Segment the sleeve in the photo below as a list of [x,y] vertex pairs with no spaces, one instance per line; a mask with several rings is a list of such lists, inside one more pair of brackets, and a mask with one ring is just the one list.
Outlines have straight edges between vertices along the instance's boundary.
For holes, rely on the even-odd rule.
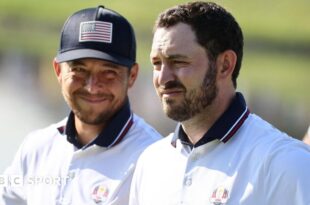
[[14,158],[12,163],[5,171],[3,175],[0,175],[0,204],[3,205],[22,205],[27,204],[26,197],[25,188],[23,184],[25,175],[25,171],[23,165],[22,159],[23,159],[22,149],[23,145],[21,145]]
[[288,147],[276,154],[272,155],[269,165],[265,169],[266,173],[265,184],[265,196],[268,200],[268,204],[274,204],[272,205],[283,204],[288,204],[301,205],[310,204],[310,196],[309,192],[310,182],[309,176],[310,170],[310,148],[300,142],[295,144],[295,146]]

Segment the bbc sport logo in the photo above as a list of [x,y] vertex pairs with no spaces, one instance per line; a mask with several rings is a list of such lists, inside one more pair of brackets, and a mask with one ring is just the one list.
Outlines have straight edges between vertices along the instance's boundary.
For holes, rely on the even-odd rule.
[[24,182],[23,177],[19,175],[0,175],[0,186],[11,187],[19,187],[23,186]]
[[25,185],[61,185],[67,183],[67,182],[70,178],[70,176],[63,177],[59,176],[54,177],[52,176],[30,176],[25,178],[20,175],[0,175],[0,186],[11,187],[21,187]]

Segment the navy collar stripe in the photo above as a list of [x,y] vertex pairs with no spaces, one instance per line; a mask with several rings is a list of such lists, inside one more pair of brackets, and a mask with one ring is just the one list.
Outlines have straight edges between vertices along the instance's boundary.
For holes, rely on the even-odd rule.
[[124,137],[127,133],[133,124],[133,114],[131,114],[131,115],[127,122],[123,128],[120,132],[119,134],[109,147],[109,148],[116,145],[120,142],[121,142]]
[[86,145],[82,145],[78,140],[75,126],[75,117],[73,112],[71,111],[68,118],[66,125],[57,129],[62,134],[67,136],[67,140],[72,144],[79,149],[85,149],[90,146],[95,144],[99,146],[109,148],[120,142],[124,137],[132,125],[133,123],[133,115],[131,111],[128,96],[124,104],[120,109],[111,119],[106,126],[93,141]]
[[249,114],[250,113],[248,109],[245,110],[245,111],[239,119],[235,124],[228,132],[224,137],[219,140],[225,143],[235,134],[242,125],[247,118]]

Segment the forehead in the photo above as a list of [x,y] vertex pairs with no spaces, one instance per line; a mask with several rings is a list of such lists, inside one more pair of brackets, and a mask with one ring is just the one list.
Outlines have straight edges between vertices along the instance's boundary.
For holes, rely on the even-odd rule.
[[121,65],[116,64],[112,62],[100,59],[90,58],[84,58],[82,59],[78,59],[66,62],[65,62],[68,66],[72,67],[73,66],[78,66],[95,67],[103,67],[120,68],[118,69],[122,68],[126,69],[127,68]]
[[157,28],[154,34],[151,53],[151,57],[155,56],[159,54],[166,56],[175,55],[179,55],[177,54],[184,55],[194,53],[204,48],[197,43],[195,34],[189,25],[183,23],[179,23],[174,26],[167,28]]

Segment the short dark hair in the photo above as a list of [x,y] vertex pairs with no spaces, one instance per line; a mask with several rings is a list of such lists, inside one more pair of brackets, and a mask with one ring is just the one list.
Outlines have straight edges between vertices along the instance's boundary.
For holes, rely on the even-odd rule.
[[219,54],[229,49],[233,50],[237,56],[237,60],[235,68],[232,75],[232,80],[235,88],[237,84],[236,80],[240,71],[243,54],[243,36],[241,28],[232,15],[222,7],[214,3],[197,1],[198,2],[192,2],[176,6],[169,9],[160,14],[157,19],[154,28],[154,32],[157,28],[164,27],[168,28],[181,22],[189,25],[193,30],[200,45],[204,47],[211,61],[215,61]]

